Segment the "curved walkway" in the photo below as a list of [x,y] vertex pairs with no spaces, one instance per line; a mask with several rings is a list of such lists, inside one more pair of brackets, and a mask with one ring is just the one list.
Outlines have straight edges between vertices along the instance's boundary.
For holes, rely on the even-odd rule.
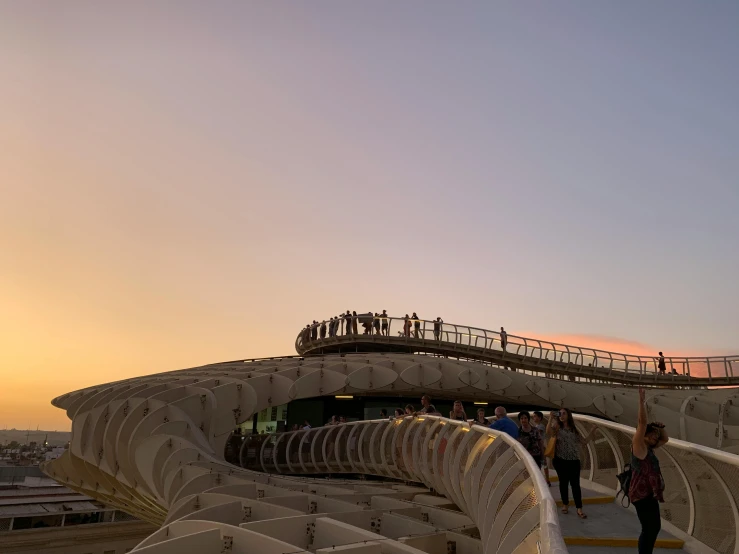
[[[520,446],[505,434],[492,433],[487,427],[431,416],[386,420],[363,421],[278,434],[247,437],[241,448],[240,464],[244,467],[273,474],[319,474],[364,473],[417,481],[443,494],[473,518],[479,530],[512,527],[505,509],[503,520],[481,521],[476,509],[486,503],[496,505],[494,491],[487,492],[486,479],[497,483],[496,489],[520,482],[525,470],[538,485],[542,487],[540,472],[523,463],[511,472],[507,459],[514,455],[523,462],[523,456],[514,448]],[[665,502],[661,507],[665,527],[657,546],[679,548],[687,541],[702,552],[735,552],[739,518],[736,501],[739,497],[739,479],[733,478],[739,469],[739,457],[672,438],[667,446],[657,451],[666,487]],[[614,488],[618,475],[629,461],[634,428],[588,416],[574,415],[581,435],[586,436],[596,427],[594,439],[586,446],[581,473],[585,510],[591,516],[586,523],[579,522],[574,515],[560,517],[560,531],[567,545],[584,545],[593,553],[596,546],[635,547],[640,530],[636,514],[623,508]],[[519,508],[516,522],[525,533],[526,527],[518,520],[535,515]],[[487,478],[480,476],[489,458],[495,459]],[[549,490],[559,499],[557,486]],[[546,510],[539,517],[548,517],[552,513]],[[505,440],[483,440],[488,436]]]
[[[302,330],[296,338],[295,347],[299,355],[310,355],[349,352],[422,352],[483,361],[504,367],[527,370],[548,375],[553,374],[609,383],[687,388],[726,385],[739,385],[739,355],[704,357],[664,357],[666,372],[661,374],[658,369],[659,359],[654,357],[611,352],[584,347],[556,343],[507,334],[505,346],[499,332],[455,324],[416,319],[411,319],[407,332],[405,318],[387,317],[374,317],[369,314],[360,314],[355,318],[358,333],[346,333],[344,327],[345,319],[341,319],[336,336],[324,336],[321,327],[329,322],[322,322]],[[364,323],[369,325],[369,333],[363,329]]]

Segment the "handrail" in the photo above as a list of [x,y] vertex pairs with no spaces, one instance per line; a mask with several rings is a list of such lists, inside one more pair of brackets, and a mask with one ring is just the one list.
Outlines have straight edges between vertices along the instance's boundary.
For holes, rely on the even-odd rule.
[[[599,349],[562,344],[540,339],[507,334],[504,347],[501,332],[430,320],[360,314],[336,319],[339,327],[336,334],[331,334],[328,329],[329,319],[303,328],[295,340],[296,351],[302,355],[324,351],[334,345],[349,343],[403,344],[431,351],[448,351],[451,344],[456,354],[466,353],[469,357],[494,360],[502,364],[524,361],[529,369],[545,372],[556,370],[619,381],[668,383],[687,386],[703,386],[709,384],[739,384],[739,355],[713,356],[664,357],[666,373],[658,373],[660,357],[612,352]],[[358,333],[349,332],[356,325]],[[392,334],[400,328],[398,336]]]
[[[392,419],[354,421],[344,424],[246,438],[241,449],[240,460],[243,468],[277,474],[291,473],[308,474],[362,473],[420,482],[444,495],[472,519],[480,531],[484,552],[495,551],[501,554],[514,551],[522,541],[538,539],[541,553],[566,553],[554,500],[539,467],[523,446],[509,435],[483,426],[431,415]],[[244,460],[244,449],[254,451],[254,455]],[[250,440],[256,441],[256,447],[250,448]],[[501,544],[496,551],[489,544]],[[529,511],[538,508],[536,516]]]

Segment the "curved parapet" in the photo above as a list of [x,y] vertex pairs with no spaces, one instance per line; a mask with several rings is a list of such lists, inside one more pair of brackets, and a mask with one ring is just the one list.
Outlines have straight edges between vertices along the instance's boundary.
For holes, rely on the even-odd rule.
[[535,551],[535,543],[541,543],[543,552],[558,552],[564,549],[555,506],[539,467],[517,440],[486,427],[434,416],[408,417],[391,420],[359,421],[340,425],[272,435],[255,447],[246,439],[240,457],[242,466],[271,473],[328,474],[353,473],[377,475],[393,479],[419,482],[443,495],[469,516],[480,531],[484,552]]
[[[274,437],[274,445],[260,448],[261,456],[271,450],[271,459],[299,475],[339,466],[348,472],[372,474],[397,479],[397,484],[281,477],[234,466],[224,461],[224,445],[233,427],[272,404],[315,393],[316,387],[329,393],[347,383],[351,373],[309,366],[295,359],[289,367],[260,371],[257,363],[249,371],[239,371],[245,364],[229,364],[139,378],[79,391],[54,400],[55,405],[67,409],[73,421],[73,436],[69,450],[57,460],[44,464],[43,471],[65,485],[163,527],[133,550],[156,554],[186,551],[203,553],[248,552],[283,554],[343,545],[345,553],[363,552],[367,544],[378,544],[378,552],[390,554],[422,554],[412,544],[445,544],[449,541],[475,541],[462,531],[479,529],[483,554],[566,553],[559,528],[555,505],[536,464],[516,440],[484,427],[435,417],[409,417],[395,422],[367,421],[331,428],[322,428],[296,437],[290,433]],[[402,481],[420,483],[444,496],[463,511],[437,514],[438,520],[429,525],[422,516],[431,508],[418,499],[439,500],[426,489],[401,485]]]
[[340,319],[335,334],[321,331],[325,321],[303,329],[296,337],[295,350],[302,355],[324,354],[342,352],[371,352],[375,351],[420,352],[447,355],[465,359],[478,360],[548,375],[554,374],[593,381],[637,385],[677,387],[699,387],[725,385],[739,385],[739,356],[665,357],[665,372],[660,374],[658,357],[611,352],[579,346],[567,345],[507,334],[503,338],[499,332],[444,322],[389,317],[375,317],[368,314],[350,318],[351,325],[344,319]]
[[[504,434],[499,436],[506,441],[487,439],[491,431],[485,427],[427,416],[418,418],[357,422],[343,425],[248,438],[244,443],[240,462],[242,466],[275,474],[315,474],[366,473],[401,479],[420,479],[426,486],[442,493],[467,513],[475,514],[478,529],[514,528],[514,523],[480,519],[480,512],[474,512],[481,502],[495,505],[495,493],[488,492],[486,481],[498,482],[496,488],[507,487],[506,482],[515,483],[525,469],[540,486],[541,476],[525,463],[525,456],[511,449],[521,446]],[[672,532],[696,544],[692,551],[736,553],[739,528],[739,456],[704,447],[672,438],[667,445],[656,450],[665,482],[665,502],[661,507],[662,516]],[[616,495],[617,476],[629,462],[634,428],[588,416],[575,415],[576,424],[584,437],[596,428],[594,438],[583,453],[581,478],[586,489]],[[534,514],[521,507],[527,504],[523,501],[515,511],[520,519],[533,518]],[[487,477],[480,477],[480,471],[491,457],[495,460]],[[539,521],[545,521],[549,513],[544,502],[540,507]],[[523,523],[515,522],[520,528],[515,536],[528,532]],[[506,454],[521,459],[511,466]],[[550,527],[540,530],[544,537]],[[505,518],[509,512],[498,510]]]
[[[538,406],[564,406],[626,422],[636,418],[635,390],[550,379],[473,362],[406,354],[362,354],[229,362],[126,380],[69,393],[53,401],[72,418],[72,442],[63,456],[42,466],[46,473],[69,487],[163,527],[136,548],[153,554],[179,551],[287,553],[379,541],[379,552],[417,554],[413,541],[482,540],[479,552],[535,552],[537,539],[546,553],[562,551],[549,493],[517,443],[486,428],[429,416],[392,421],[370,421],[273,436],[257,449],[242,448],[243,469],[226,462],[223,451],[233,428],[262,410],[298,399],[346,393],[369,395],[452,395],[466,400],[511,401]],[[730,540],[718,541],[717,536],[736,532],[738,457],[674,440],[660,453],[668,484],[668,522],[719,552],[729,554],[737,546]],[[672,436],[736,443],[738,436],[730,408],[735,391],[725,389],[705,391],[652,389],[648,403],[651,419],[665,420]],[[577,418],[585,432],[591,424],[600,426],[600,436],[589,448],[583,472],[596,485],[610,488],[628,453],[631,428],[584,416]],[[295,476],[326,473],[374,474],[398,480],[398,484],[317,479]],[[445,511],[429,526],[422,516],[437,499],[420,484],[443,495],[465,513]],[[398,517],[414,517],[412,536],[394,533]],[[472,537],[469,529],[480,531],[480,539]]]

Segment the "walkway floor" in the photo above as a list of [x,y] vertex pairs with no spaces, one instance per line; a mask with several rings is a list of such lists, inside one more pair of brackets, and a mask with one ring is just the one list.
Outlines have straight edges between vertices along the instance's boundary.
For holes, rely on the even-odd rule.
[[[589,518],[581,520],[577,515],[574,503],[570,497],[570,514],[559,514],[561,529],[569,550],[574,553],[613,554],[622,554],[635,551],[641,528],[635,512],[625,508],[615,502],[615,498],[596,491],[583,488],[583,511]],[[656,553],[682,551],[683,541],[662,530],[658,538]],[[559,483],[553,482],[550,490],[555,500],[560,501]]]

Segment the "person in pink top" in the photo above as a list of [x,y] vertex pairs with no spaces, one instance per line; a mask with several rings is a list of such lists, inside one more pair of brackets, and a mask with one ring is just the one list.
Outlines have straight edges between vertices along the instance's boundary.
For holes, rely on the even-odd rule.
[[647,414],[644,389],[639,389],[639,400],[638,423],[632,442],[631,471],[631,481],[628,494],[636,510],[642,529],[638,542],[638,554],[652,554],[656,540],[661,528],[661,519],[659,503],[664,501],[663,494],[665,486],[661,472],[659,460],[655,454],[654,450],[670,441],[664,424],[657,422],[647,423]]

